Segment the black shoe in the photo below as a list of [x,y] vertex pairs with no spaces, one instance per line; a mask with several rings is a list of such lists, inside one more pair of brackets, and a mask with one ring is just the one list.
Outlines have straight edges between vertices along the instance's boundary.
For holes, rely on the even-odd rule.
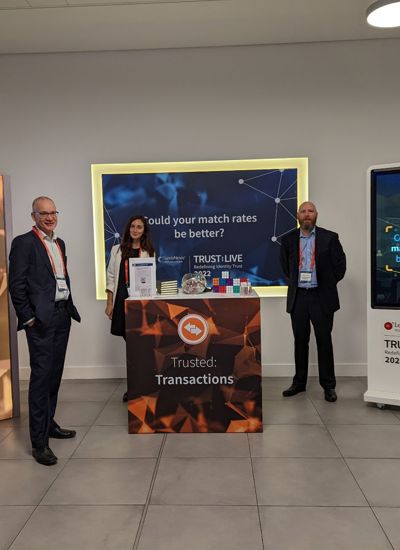
[[325,389],[324,392],[325,396],[325,400],[329,402],[336,402],[337,400],[337,395],[335,389]]
[[54,454],[49,448],[50,447],[45,447],[43,448],[33,448],[32,451],[32,455],[38,463],[44,465],[48,466],[55,465],[57,462],[57,458]]
[[284,397],[288,397],[293,396],[299,393],[306,391],[307,390],[303,387],[295,386],[296,385],[291,385],[290,387],[282,392],[282,394]]
[[123,395],[122,400],[124,402],[128,402],[128,394],[126,391]]
[[50,448],[50,447],[46,446],[48,447],[45,447],[45,450],[49,456],[53,457],[54,459],[58,460],[58,458]]
[[58,439],[67,439],[72,438],[76,436],[76,431],[74,430],[64,429],[58,426],[56,426],[49,430],[49,437],[55,438]]

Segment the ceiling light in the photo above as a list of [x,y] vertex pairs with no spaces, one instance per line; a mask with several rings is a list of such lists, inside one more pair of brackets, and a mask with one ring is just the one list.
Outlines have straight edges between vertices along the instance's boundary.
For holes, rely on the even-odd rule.
[[371,5],[367,10],[367,22],[371,25],[377,27],[383,27],[387,28],[400,26],[400,1],[388,0],[378,0]]

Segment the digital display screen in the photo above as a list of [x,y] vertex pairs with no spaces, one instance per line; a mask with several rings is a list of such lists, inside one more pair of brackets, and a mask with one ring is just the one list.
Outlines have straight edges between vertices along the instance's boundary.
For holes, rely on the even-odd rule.
[[400,165],[399,168],[372,170],[371,175],[371,286],[372,293],[371,306],[375,308],[400,309]]

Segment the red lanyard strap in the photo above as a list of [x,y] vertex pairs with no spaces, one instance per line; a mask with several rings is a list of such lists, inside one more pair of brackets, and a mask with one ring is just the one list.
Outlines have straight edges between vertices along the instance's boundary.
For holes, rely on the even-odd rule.
[[[129,278],[129,262],[127,258],[124,263],[125,275],[125,282],[126,286],[129,286],[130,283]],[[141,257],[141,248],[139,248],[139,257]]]
[[[306,246],[306,243],[302,249],[301,244],[301,237],[299,240],[299,267],[301,272],[303,265],[303,253]],[[315,239],[314,241],[312,251],[312,257],[310,267],[311,271],[313,271],[315,266]]]
[[[55,277],[57,276],[56,266],[55,265],[54,260],[47,245],[45,240],[39,232],[37,228],[32,226],[32,230],[36,235],[37,236],[44,247],[48,255]],[[56,238],[55,243],[59,251],[62,262],[63,267],[63,271],[65,278],[67,275],[67,271],[62,250]]]
[[128,288],[129,285],[129,263],[127,258],[124,263],[125,271],[125,283]]

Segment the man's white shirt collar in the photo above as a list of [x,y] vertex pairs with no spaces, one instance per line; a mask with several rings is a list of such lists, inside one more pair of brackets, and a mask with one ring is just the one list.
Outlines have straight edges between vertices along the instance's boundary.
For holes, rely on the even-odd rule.
[[37,230],[38,230],[40,234],[43,238],[44,239],[48,239],[46,240],[52,241],[56,240],[58,238],[55,232],[54,231],[52,237],[49,237],[46,233],[36,226],[35,226]]

